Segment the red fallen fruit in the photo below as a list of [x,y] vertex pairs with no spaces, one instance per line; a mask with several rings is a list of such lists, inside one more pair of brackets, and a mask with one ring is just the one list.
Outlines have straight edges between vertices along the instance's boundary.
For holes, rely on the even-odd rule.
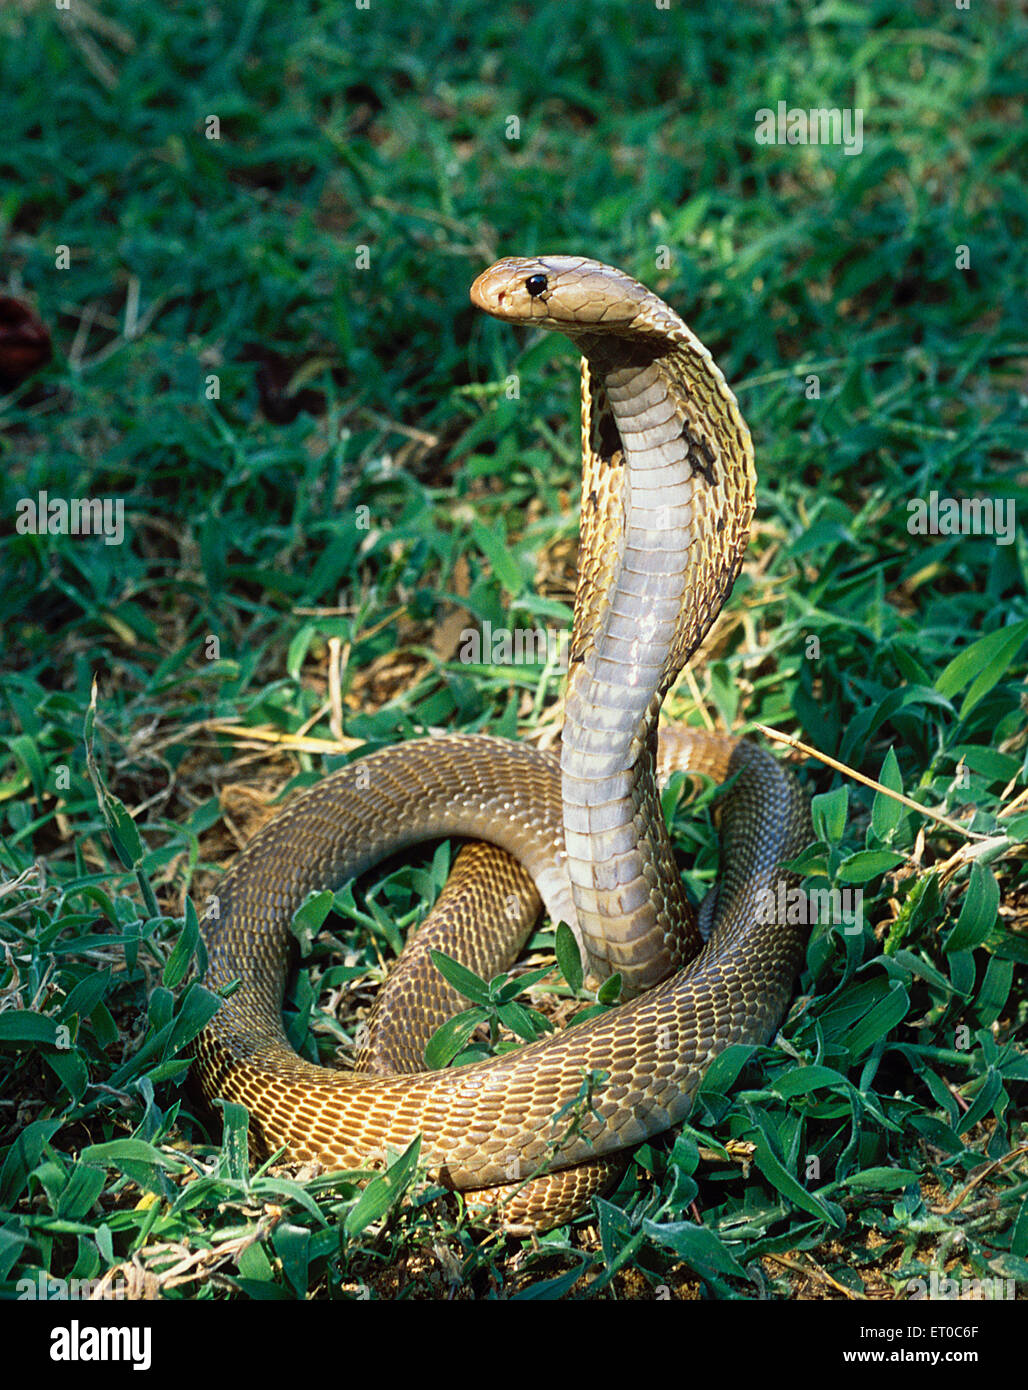
[[10,390],[49,362],[53,355],[49,331],[32,309],[22,302],[10,296],[0,296],[0,388]]

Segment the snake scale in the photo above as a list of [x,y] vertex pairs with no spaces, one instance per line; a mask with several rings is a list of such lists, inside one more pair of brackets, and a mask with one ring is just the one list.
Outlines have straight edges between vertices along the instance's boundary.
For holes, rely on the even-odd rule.
[[[809,840],[807,802],[789,773],[761,748],[725,735],[685,729],[657,733],[662,698],[717,617],[741,565],[754,505],[755,481],[750,434],[711,354],[661,299],[621,271],[584,258],[503,259],[474,281],[471,300],[498,319],[561,331],[582,353],[583,501],[579,575],[560,756],[480,734],[426,738],[370,754],[308,790],[255,836],[225,875],[204,928],[212,990],[238,983],[198,1041],[197,1070],[204,1095],[246,1104],[255,1147],[335,1169],[380,1167],[419,1135],[428,1172],[471,1202],[501,1203],[502,1220],[513,1231],[552,1226],[581,1210],[623,1163],[624,1150],[682,1120],[711,1058],[733,1042],[766,1043],[782,1020],[802,956],[805,931],[768,913],[782,868]],[[386,982],[355,1073],[322,1068],[298,1057],[286,1039],[281,1012],[290,959],[290,919],[311,890],[338,885],[412,843],[447,836],[469,838],[439,902]],[[436,1026],[466,1004],[432,969],[428,951],[440,945],[483,975],[508,966],[537,916],[541,899],[552,919],[572,925],[594,978],[621,972],[624,1002],[614,1010],[498,1058],[451,1070],[424,1072],[423,1047]],[[658,797],[658,760],[732,782],[721,806],[722,875],[697,919],[676,869]]]

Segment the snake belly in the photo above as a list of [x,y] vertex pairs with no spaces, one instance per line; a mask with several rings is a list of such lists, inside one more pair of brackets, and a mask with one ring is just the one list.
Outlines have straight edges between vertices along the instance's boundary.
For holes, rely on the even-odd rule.
[[[708,352],[664,301],[619,270],[577,256],[501,260],[474,282],[472,301],[495,317],[563,332],[582,352],[583,514],[580,571],[560,756],[478,734],[423,739],[369,755],[312,787],[255,836],[225,876],[203,926],[211,990],[239,982],[198,1040],[196,1070],[204,1095],[247,1105],[254,1148],[337,1169],[380,1167],[419,1136],[429,1174],[470,1198],[504,1200],[504,1222],[513,1230],[547,1227],[577,1212],[610,1176],[624,1150],[682,1120],[710,1060],[733,1042],[768,1042],[784,1015],[804,949],[804,928],[775,918],[783,867],[809,840],[808,804],[790,774],[761,748],[725,735],[670,730],[659,749],[657,719],[663,697],[714,621],[740,568],[755,498],[752,445],[734,397]],[[406,846],[446,835],[483,843],[458,858],[457,882],[407,948],[375,1014],[362,1074],[323,1068],[298,1057],[286,1038],[281,1013],[290,960],[292,916],[310,891],[338,885]],[[598,1018],[492,1060],[446,1071],[418,1070],[425,1040],[458,1002],[438,985],[428,946],[459,940],[467,964],[485,974],[502,967],[534,921],[540,898],[552,919],[572,925],[594,976],[621,973],[626,1003]],[[721,805],[722,874],[705,907],[705,942],[676,868],[658,797],[657,758],[732,784]]]

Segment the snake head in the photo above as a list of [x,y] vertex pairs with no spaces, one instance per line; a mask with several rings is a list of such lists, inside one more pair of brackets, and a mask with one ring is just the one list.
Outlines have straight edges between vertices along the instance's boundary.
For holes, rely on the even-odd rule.
[[658,302],[650,291],[622,271],[591,259],[569,256],[547,256],[535,258],[503,258],[477,277],[470,289],[470,299],[479,308],[493,316],[514,323],[531,324],[560,331],[572,337],[606,331],[623,333],[639,327],[639,320]]

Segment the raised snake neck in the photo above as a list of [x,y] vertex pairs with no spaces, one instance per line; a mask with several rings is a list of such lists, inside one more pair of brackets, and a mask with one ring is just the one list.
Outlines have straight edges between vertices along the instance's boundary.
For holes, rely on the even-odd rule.
[[[660,299],[621,271],[577,257],[500,260],[472,286],[472,301],[497,317],[563,331],[583,352],[583,543],[560,766],[537,750],[476,735],[421,740],[372,755],[315,786],[254,838],[220,885],[217,918],[204,923],[212,989],[242,981],[200,1039],[197,1068],[205,1094],[247,1104],[256,1146],[336,1168],[378,1166],[419,1134],[429,1170],[453,1188],[511,1193],[506,1219],[515,1227],[552,1224],[578,1208],[607,1176],[606,1158],[680,1120],[709,1060],[731,1042],[765,1042],[781,1020],[803,950],[802,929],[768,919],[782,865],[807,843],[807,805],[792,780],[764,751],[726,736],[684,732],[677,761],[734,784],[722,810],[723,872],[707,944],[683,970],[700,939],[674,863],[656,788],[657,716],[662,698],[716,616],[738,572],[754,505],[751,439],[733,397],[708,352]],[[281,1014],[292,915],[310,890],[340,883],[409,843],[454,834],[497,844],[526,868],[553,918],[575,925],[595,974],[620,970],[630,1004],[504,1057],[451,1071],[370,1077],[329,1070],[301,1060],[286,1041]],[[497,904],[516,899],[521,936],[534,915],[535,896],[521,869],[497,851],[484,849],[439,910],[457,935],[437,938],[430,918],[391,982],[394,1005],[375,1012],[383,1045],[364,1056],[368,1068],[416,1067],[429,1033],[454,1005],[432,980],[425,942],[462,941],[467,964],[489,974],[511,953],[482,938],[502,926]],[[551,1117],[580,1098],[586,1076],[590,1097],[567,1135],[551,1133]]]

